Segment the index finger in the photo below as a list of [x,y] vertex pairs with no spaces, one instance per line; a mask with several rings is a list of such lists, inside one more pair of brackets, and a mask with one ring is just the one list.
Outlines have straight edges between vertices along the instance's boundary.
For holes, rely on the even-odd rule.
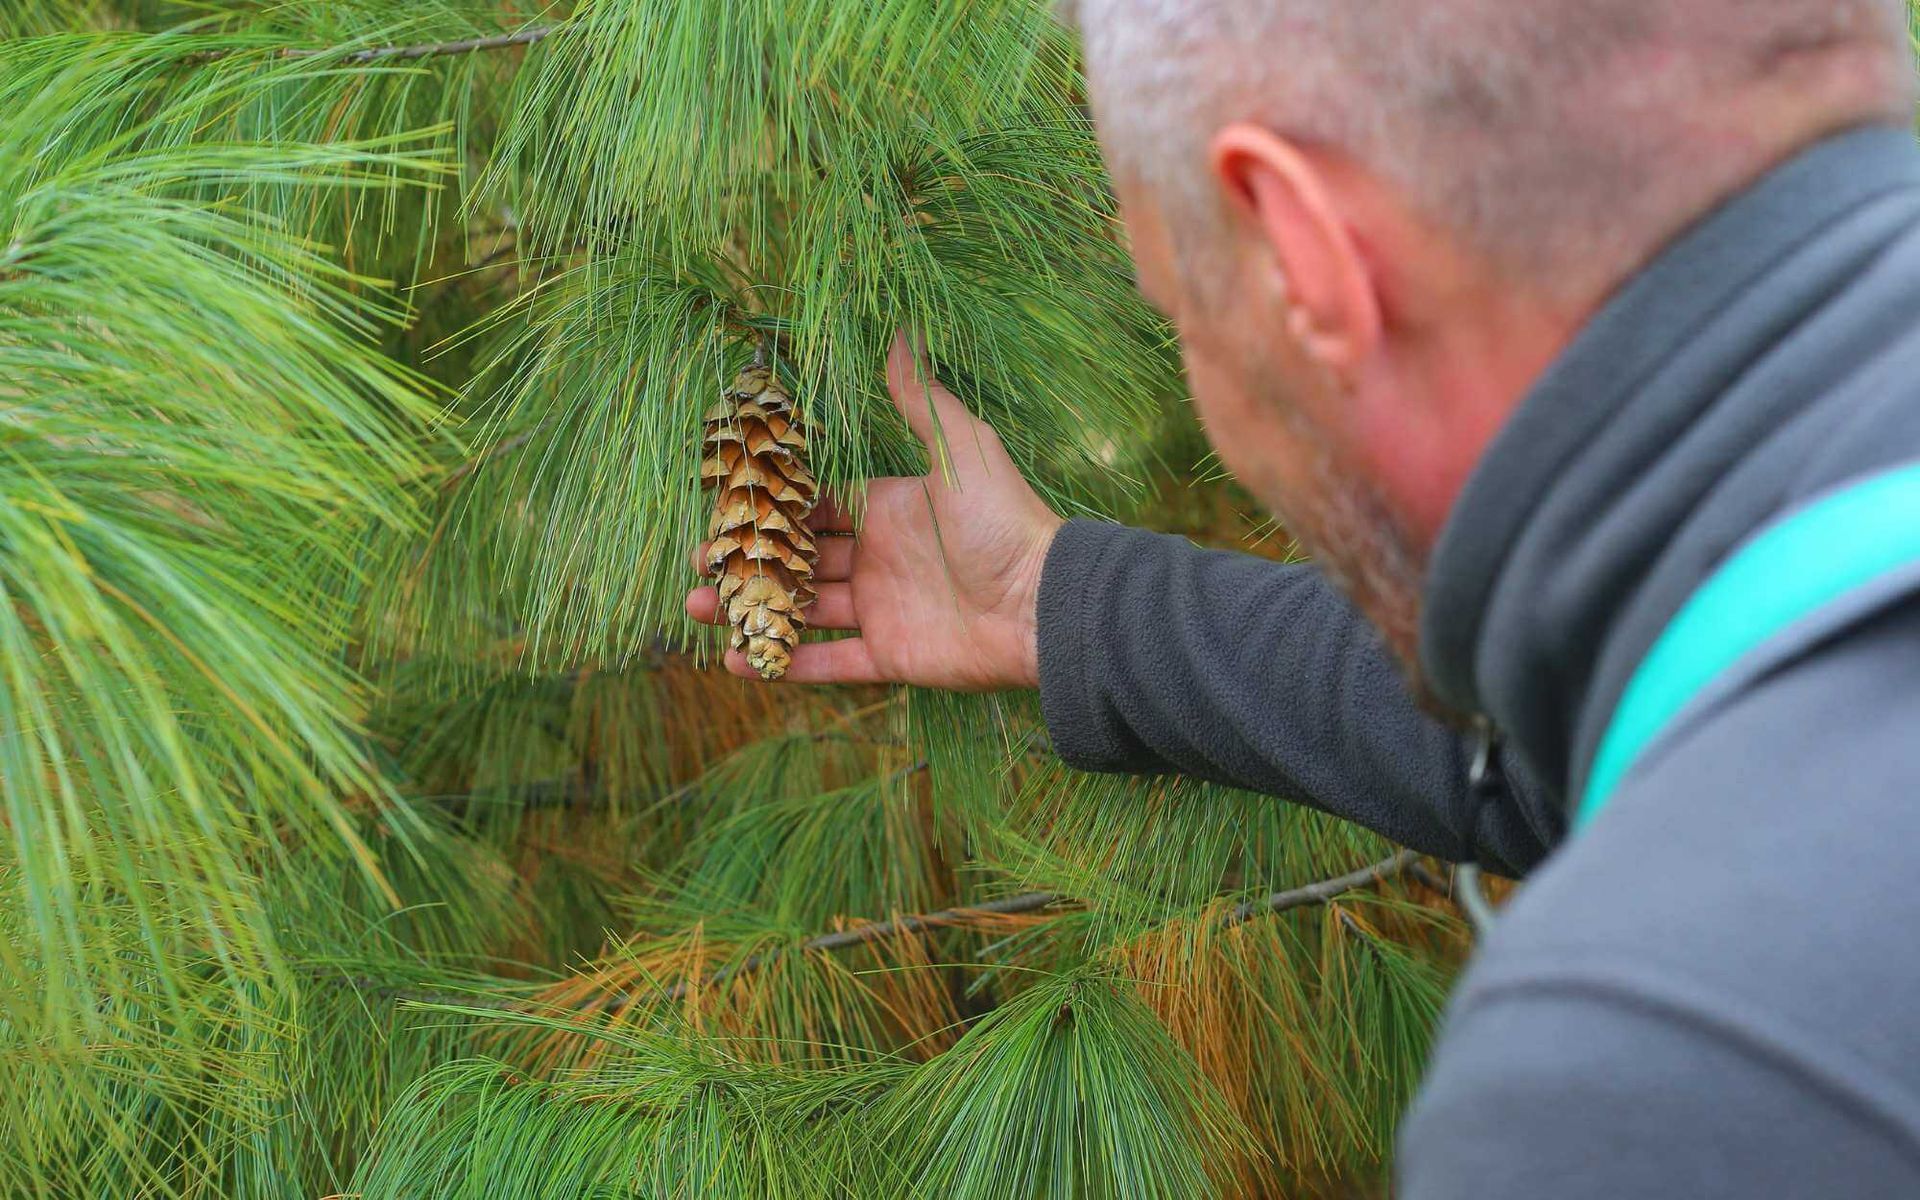
[[808,527],[815,533],[855,533],[855,526],[851,516],[833,493],[823,493],[808,515]]
[[[785,684],[869,684],[889,681],[874,662],[864,639],[856,637],[829,641],[802,643],[794,648],[791,663],[779,682]],[[723,660],[730,673],[746,678],[758,678],[742,652],[730,649]]]
[[888,358],[887,381],[890,395],[912,432],[930,449],[939,441],[969,427],[973,418],[959,398],[933,378],[930,370],[909,343],[907,334],[903,331],[897,334]]

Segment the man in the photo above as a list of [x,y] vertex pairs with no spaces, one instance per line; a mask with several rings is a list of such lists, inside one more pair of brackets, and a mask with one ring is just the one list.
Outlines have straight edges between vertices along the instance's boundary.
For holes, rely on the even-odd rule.
[[[1315,550],[1322,573],[1194,550],[1176,539],[1052,516],[1022,483],[994,436],[896,347],[889,383],[917,434],[945,431],[952,469],[918,480],[875,480],[859,537],[826,541],[817,624],[861,636],[801,647],[788,678],[982,689],[1037,686],[1058,752],[1091,770],[1188,773],[1308,800],[1423,851],[1534,877],[1505,912],[1459,992],[1399,1152],[1405,1197],[1920,1197],[1920,889],[1908,877],[1920,836],[1920,548],[1893,553],[1920,525],[1908,464],[1920,462],[1920,157],[1905,128],[1914,102],[1900,5],[1886,0],[1082,0],[1091,89],[1145,290],[1179,329],[1197,409],[1227,466]],[[1474,719],[1501,732],[1503,787],[1467,785]],[[1865,549],[1887,557],[1862,583],[1828,560]],[[1719,642],[1726,661],[1676,685]],[[714,596],[703,588],[688,607],[711,620]]]

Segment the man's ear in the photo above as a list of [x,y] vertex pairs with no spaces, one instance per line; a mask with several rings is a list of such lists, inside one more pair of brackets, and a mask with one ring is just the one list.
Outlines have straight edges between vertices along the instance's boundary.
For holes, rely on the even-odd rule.
[[1382,334],[1382,303],[1366,259],[1340,209],[1336,192],[1324,170],[1293,144],[1254,124],[1238,123],[1220,130],[1210,145],[1210,166],[1228,197],[1271,251],[1277,286],[1286,293],[1293,333],[1310,355],[1343,375],[1374,351]]

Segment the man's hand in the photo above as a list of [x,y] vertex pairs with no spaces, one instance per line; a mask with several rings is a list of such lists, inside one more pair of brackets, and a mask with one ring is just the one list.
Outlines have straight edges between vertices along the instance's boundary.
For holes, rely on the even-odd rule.
[[[784,679],[807,683],[899,682],[951,690],[984,691],[1038,686],[1037,595],[1045,555],[1061,523],[1019,475],[994,431],[918,365],[904,337],[896,341],[888,361],[888,389],[908,424],[937,459],[927,477],[871,480],[864,523],[854,538],[851,522],[839,507],[824,502],[811,517],[818,544],[817,601],[807,614],[812,628],[859,631],[859,638],[801,644]],[[717,591],[703,586],[688,595],[687,610],[697,620],[717,624]],[[755,676],[741,652],[731,651],[725,663],[734,675]],[[937,462],[943,437],[948,463]],[[704,561],[704,545],[695,554],[696,565]]]

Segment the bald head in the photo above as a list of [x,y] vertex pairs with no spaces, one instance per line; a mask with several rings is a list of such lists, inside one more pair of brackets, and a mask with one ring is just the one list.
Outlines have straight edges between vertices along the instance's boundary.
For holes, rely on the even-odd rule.
[[1577,303],[1606,291],[1713,203],[1824,133],[1872,121],[1903,121],[1911,114],[1911,66],[1901,0],[1077,0],[1096,105],[1115,171],[1158,194],[1174,224],[1203,230],[1219,201],[1204,166],[1209,136],[1226,123],[1254,121],[1292,140],[1337,152],[1398,187],[1411,205],[1487,258],[1504,277]]

